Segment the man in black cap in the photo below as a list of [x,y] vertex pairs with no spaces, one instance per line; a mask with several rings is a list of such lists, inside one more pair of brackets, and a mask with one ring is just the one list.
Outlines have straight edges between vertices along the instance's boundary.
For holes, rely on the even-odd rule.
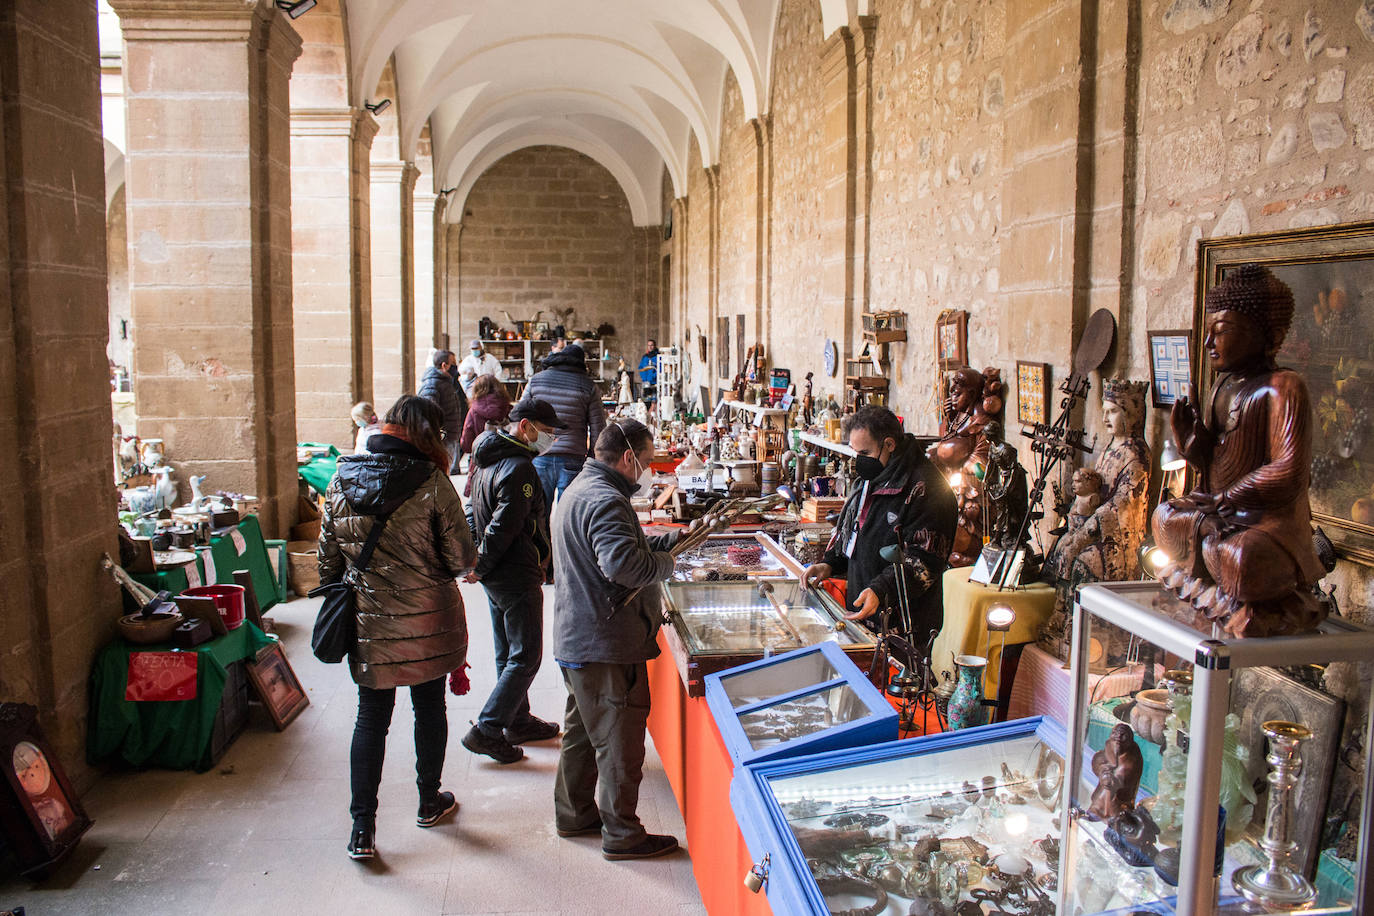
[[464,582],[481,582],[487,594],[492,615],[497,681],[473,728],[462,738],[463,747],[507,765],[524,757],[520,743],[553,739],[559,735],[559,725],[532,716],[527,695],[542,660],[542,586],[551,554],[547,506],[533,458],[552,444],[555,430],[564,429],[554,410],[546,401],[526,398],[512,407],[506,428],[483,433],[474,443],[468,511],[478,553],[475,567]]

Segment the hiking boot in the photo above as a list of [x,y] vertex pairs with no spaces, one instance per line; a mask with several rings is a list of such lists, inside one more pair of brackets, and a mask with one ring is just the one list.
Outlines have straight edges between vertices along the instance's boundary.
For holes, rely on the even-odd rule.
[[373,858],[376,854],[375,843],[375,827],[369,824],[355,823],[347,846],[347,850],[350,858],[356,860],[364,860]]
[[558,737],[561,731],[560,726],[553,722],[542,720],[536,717],[531,716],[527,719],[519,722],[504,730],[504,737],[509,744],[514,745],[551,740]]
[[578,828],[568,828],[556,827],[556,832],[559,837],[568,838],[594,834],[601,834],[603,822],[599,819],[587,826]]
[[503,737],[490,737],[483,732],[475,724],[461,740],[462,745],[472,753],[490,757],[500,764],[512,764],[524,758],[524,750],[511,744]]
[[421,804],[418,810],[416,822],[419,827],[426,828],[433,827],[447,815],[457,810],[459,805],[454,795],[447,791],[441,791],[433,801]]
[[614,861],[652,858],[668,854],[678,849],[679,845],[675,837],[668,835],[655,835],[651,834],[646,836],[644,840],[634,846],[623,849],[608,849],[603,846],[603,858]]

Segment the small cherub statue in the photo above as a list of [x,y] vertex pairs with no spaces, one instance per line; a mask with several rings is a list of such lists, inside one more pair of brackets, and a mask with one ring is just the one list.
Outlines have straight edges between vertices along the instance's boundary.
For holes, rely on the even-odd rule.
[[1103,748],[1094,755],[1090,768],[1099,781],[1091,796],[1089,812],[1102,820],[1108,820],[1134,809],[1140,780],[1143,770],[1143,757],[1135,741],[1131,727],[1122,723],[1114,727]]
[[1084,467],[1074,471],[1072,482],[1072,491],[1075,498],[1069,513],[1069,525],[1071,530],[1083,525],[1101,504],[1102,500],[1101,492],[1103,481],[1101,474],[1092,468]]

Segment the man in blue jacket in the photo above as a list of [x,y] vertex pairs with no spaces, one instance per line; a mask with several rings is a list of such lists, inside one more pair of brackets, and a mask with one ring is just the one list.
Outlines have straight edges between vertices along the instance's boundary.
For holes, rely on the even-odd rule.
[[466,749],[505,764],[517,762],[525,756],[519,744],[553,739],[559,734],[559,725],[536,718],[530,711],[528,692],[542,661],[543,605],[542,587],[550,554],[547,505],[532,459],[552,443],[555,431],[563,428],[552,406],[539,399],[522,400],[510,410],[507,428],[483,433],[474,443],[469,510],[478,561],[464,581],[481,582],[487,594],[492,617],[497,681],[473,728],[461,740]]
[[563,741],[555,785],[556,830],[561,837],[600,833],[604,857],[611,860],[648,858],[672,852],[679,845],[672,835],[648,835],[637,814],[650,697],[646,662],[659,654],[655,636],[662,621],[659,582],[671,576],[675,560],[668,550],[677,534],[649,539],[643,533],[629,497],[645,485],[653,449],[651,431],[633,419],[609,424],[596,440],[594,454],[558,502],[552,522],[556,589],[553,648],[568,691]]

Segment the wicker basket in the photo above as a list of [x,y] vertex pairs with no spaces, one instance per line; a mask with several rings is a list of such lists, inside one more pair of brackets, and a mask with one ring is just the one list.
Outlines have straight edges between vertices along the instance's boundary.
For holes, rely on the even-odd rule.
[[317,556],[317,544],[313,541],[293,541],[287,544],[289,582],[291,589],[298,596],[304,596],[320,584]]

